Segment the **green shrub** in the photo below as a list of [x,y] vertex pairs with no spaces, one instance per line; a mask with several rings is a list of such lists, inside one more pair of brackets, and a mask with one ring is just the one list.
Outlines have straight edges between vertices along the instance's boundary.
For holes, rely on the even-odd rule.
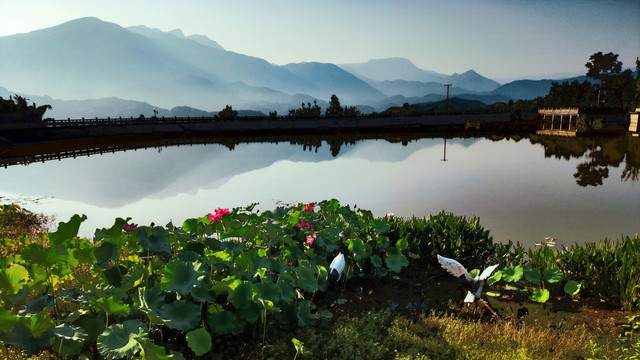
[[390,223],[389,237],[392,242],[399,239],[404,239],[408,241],[410,254],[418,254],[420,258],[414,261],[414,265],[425,266],[438,266],[436,254],[459,260],[471,269],[485,266],[488,261],[496,255],[496,247],[488,230],[481,226],[477,217],[469,219],[444,212],[430,216],[428,220],[414,217],[410,219],[395,218]]

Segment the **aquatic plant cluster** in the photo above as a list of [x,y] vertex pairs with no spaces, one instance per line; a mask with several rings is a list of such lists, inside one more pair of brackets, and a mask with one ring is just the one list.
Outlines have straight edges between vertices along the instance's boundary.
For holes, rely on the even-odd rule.
[[[439,270],[436,254],[458,259],[473,268],[496,262],[500,267],[488,281],[493,297],[500,291],[514,291],[527,294],[532,301],[545,302],[552,296],[576,296],[582,292],[631,307],[638,305],[638,270],[632,258],[637,257],[640,240],[636,237],[582,254],[577,247],[556,252],[546,248],[525,251],[519,244],[494,244],[488,230],[481,227],[477,218],[468,219],[443,212],[427,219],[405,219],[392,216],[374,217],[370,211],[349,206],[334,199],[316,203],[281,205],[270,211],[256,212],[255,205],[232,209],[219,208],[200,218],[187,219],[181,226],[140,226],[127,219],[117,219],[111,228],[96,230],[93,242],[77,237],[79,227],[86,217],[77,215],[59,225],[56,231],[15,239],[17,245],[0,260],[0,341],[33,355],[45,349],[64,356],[84,354],[90,357],[167,359],[206,354],[211,350],[217,337],[251,333],[264,341],[267,335],[289,330],[334,317],[329,308],[321,308],[314,300],[316,293],[328,291],[328,265],[338,250],[346,249],[348,261],[340,282],[359,277],[403,276],[410,273]],[[608,291],[591,277],[596,270],[591,267],[596,265],[598,280],[619,281],[615,291]],[[617,265],[625,267],[624,275],[635,279],[621,282]],[[612,253],[611,258],[604,258],[605,251]],[[605,261],[612,261],[614,265],[602,266]],[[301,353],[302,344],[294,344]]]

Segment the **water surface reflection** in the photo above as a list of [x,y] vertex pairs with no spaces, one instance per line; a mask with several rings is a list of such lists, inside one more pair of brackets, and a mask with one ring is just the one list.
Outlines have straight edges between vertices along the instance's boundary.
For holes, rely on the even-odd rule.
[[598,139],[565,139],[535,136],[506,138],[498,137],[447,138],[446,144],[444,138],[433,138],[349,141],[333,139],[271,143],[242,142],[147,149],[3,168],[0,195],[10,199],[25,197],[46,199],[27,207],[56,215],[65,222],[73,213],[84,213],[89,217],[81,230],[85,236],[91,236],[94,228],[111,226],[114,218],[130,216],[137,223],[181,223],[185,218],[201,216],[218,207],[234,207],[259,202],[262,209],[272,209],[277,201],[294,202],[337,198],[343,203],[371,209],[377,216],[392,212],[400,216],[427,216],[443,210],[466,216],[479,216],[483,225],[490,229],[496,241],[515,240],[531,245],[547,236],[557,237],[564,244],[637,234],[640,215],[640,192],[637,187],[640,152],[639,142],[629,137]]

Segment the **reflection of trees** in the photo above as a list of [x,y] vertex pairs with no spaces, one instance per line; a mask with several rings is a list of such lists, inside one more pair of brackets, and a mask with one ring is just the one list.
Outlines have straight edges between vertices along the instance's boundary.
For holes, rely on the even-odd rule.
[[603,180],[609,176],[609,166],[618,167],[623,161],[625,165],[621,177],[621,181],[638,181],[640,172],[640,140],[630,136],[597,138],[584,137],[570,138],[530,135],[529,139],[532,144],[540,144],[544,147],[545,157],[552,157],[569,160],[573,158],[581,158],[588,153],[589,160],[578,165],[574,177],[579,186],[598,186],[603,184]]
[[628,137],[629,141],[628,151],[627,151],[625,159],[625,168],[624,168],[621,176],[621,180],[626,181],[630,180],[635,182],[639,180],[640,168],[640,139],[634,139]]
[[595,139],[592,139],[591,149],[589,155],[590,159],[586,162],[579,164],[576,169],[578,171],[573,175],[576,179],[576,183],[580,186],[586,187],[587,186],[598,186],[603,184],[603,179],[607,178],[610,170],[606,167],[607,163],[604,159],[603,154],[603,148],[601,147],[596,148]]
[[609,169],[605,167],[601,167],[591,162],[585,162],[587,163],[582,163],[577,166],[577,172],[573,175],[576,180],[577,184],[584,187],[589,186],[597,186],[603,184],[603,179],[608,177]]

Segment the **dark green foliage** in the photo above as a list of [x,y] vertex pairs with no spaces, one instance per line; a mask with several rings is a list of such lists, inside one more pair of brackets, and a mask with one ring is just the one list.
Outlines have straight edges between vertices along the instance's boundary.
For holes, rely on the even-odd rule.
[[16,94],[8,99],[4,99],[0,96],[0,122],[14,122],[29,121],[27,122],[41,121],[43,116],[46,111],[52,109],[51,105],[46,105],[38,106],[34,103],[31,105],[27,105],[27,101],[30,100]]
[[238,115],[238,111],[232,109],[232,106],[228,105],[223,110],[218,113],[219,118],[223,120],[234,120],[236,119]]
[[443,211],[437,215],[430,216],[428,220],[424,218],[420,219],[415,217],[410,219],[395,218],[390,223],[389,237],[391,241],[406,239],[409,243],[409,252],[413,254],[419,254],[419,258],[413,261],[413,265],[426,266],[439,266],[437,263],[436,254],[455,259],[462,259],[470,269],[484,267],[496,253],[496,247],[493,243],[493,239],[487,230],[480,225],[478,218],[467,219]]
[[321,116],[321,109],[316,100],[314,100],[313,107],[310,102],[305,105],[305,103],[301,103],[301,108],[295,109],[289,109],[289,117],[298,118],[317,118]]
[[566,82],[559,83],[557,82],[553,82],[549,93],[543,100],[544,107],[587,107],[591,106],[596,102],[597,92],[593,84],[589,81],[585,81],[581,83],[576,80],[570,83]]
[[601,240],[598,244],[589,242],[582,245],[574,245],[570,247],[554,251],[548,248],[529,250],[530,263],[536,268],[540,269],[555,266],[565,275],[581,283],[581,292],[604,300],[615,305],[624,306],[629,309],[639,308],[640,304],[640,246],[640,240],[637,235],[632,238],[627,236],[614,242],[609,240]]

